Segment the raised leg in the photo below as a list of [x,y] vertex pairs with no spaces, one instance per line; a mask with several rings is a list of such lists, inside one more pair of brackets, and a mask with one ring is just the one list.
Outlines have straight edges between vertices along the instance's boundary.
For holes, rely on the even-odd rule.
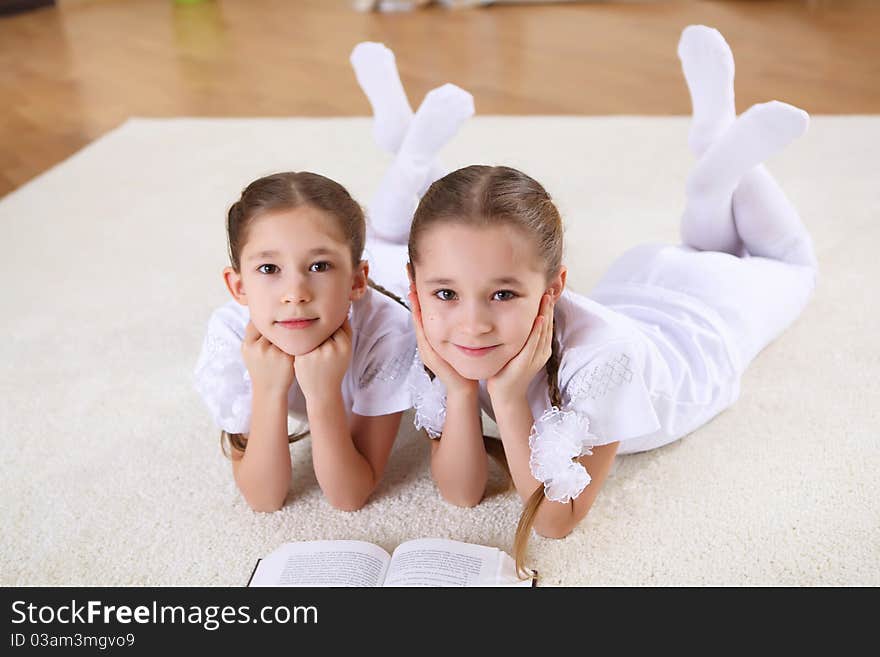
[[802,110],[777,101],[752,106],[738,118],[712,145],[698,162],[688,179],[686,191],[686,206],[682,219],[681,236],[684,243],[697,249],[721,251],[735,255],[741,255],[743,241],[734,218],[733,195],[739,184],[749,171],[803,133],[809,124],[809,116]]
[[473,97],[455,85],[447,84],[429,92],[413,119],[394,160],[387,170],[370,204],[368,226],[373,236],[392,242],[405,244],[408,240],[410,226],[419,195],[426,187],[425,183],[440,150],[458,131],[462,125],[474,112]]

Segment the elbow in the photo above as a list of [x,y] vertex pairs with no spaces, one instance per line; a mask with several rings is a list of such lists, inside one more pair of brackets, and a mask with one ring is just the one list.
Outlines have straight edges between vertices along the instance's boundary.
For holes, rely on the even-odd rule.
[[[545,538],[556,539],[561,539],[567,537],[574,529],[581,519],[573,511],[573,506],[570,504],[565,505],[564,508],[549,508],[550,504],[548,503],[543,506],[549,507],[545,510],[552,513],[538,514],[535,519],[534,529],[537,534]],[[553,504],[553,506],[563,506],[561,505]]]
[[534,529],[537,534],[545,538],[556,539],[560,539],[564,538],[570,534],[574,527],[568,523],[552,522],[535,522]]
[[482,491],[464,491],[458,490],[452,491],[441,489],[440,490],[441,496],[446,502],[459,507],[466,508],[472,508],[476,506],[481,502],[483,495]]
[[371,472],[370,476],[339,486],[323,485],[319,482],[326,499],[334,509],[346,512],[354,512],[363,508],[378,485],[382,473],[375,474]]
[[285,498],[277,499],[268,498],[266,499],[257,499],[245,498],[249,506],[255,512],[268,513],[279,511],[284,505],[286,499],[286,495]]
[[277,485],[269,486],[259,480],[255,482],[250,478],[244,476],[241,468],[234,468],[233,472],[236,485],[239,491],[253,512],[270,513],[280,510],[285,504],[289,491],[289,476],[284,482]]
[[349,512],[357,511],[364,507],[373,491],[373,487],[371,486],[364,491],[350,490],[340,490],[336,491],[326,490],[324,491],[326,499],[333,508],[340,511]]
[[465,508],[471,508],[476,506],[482,501],[486,487],[487,476],[485,471],[476,477],[465,479],[458,477],[449,477],[436,468],[432,466],[432,476],[443,500],[455,506]]
[[327,496],[327,500],[334,509],[346,512],[354,512],[360,510],[366,504],[368,497],[358,497],[352,496],[348,497],[342,496]]
[[238,488],[251,510],[255,512],[266,513],[271,513],[280,510],[285,504],[289,490],[289,486],[279,487],[275,490],[267,490],[264,487],[243,485],[245,483],[237,479]]

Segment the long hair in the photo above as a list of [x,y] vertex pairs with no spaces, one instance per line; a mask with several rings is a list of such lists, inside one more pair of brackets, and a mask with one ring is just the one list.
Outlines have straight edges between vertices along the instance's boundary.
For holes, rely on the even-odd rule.
[[[562,265],[563,247],[563,226],[559,212],[546,190],[536,181],[524,173],[510,167],[474,165],[457,170],[434,182],[422,198],[415,213],[410,233],[408,246],[410,263],[415,267],[419,261],[419,247],[425,233],[434,225],[452,223],[475,227],[485,227],[503,224],[519,227],[533,240],[544,267],[544,271],[548,282],[558,275]],[[525,572],[524,562],[529,538],[539,507],[545,498],[543,486],[539,486],[526,502],[515,535],[513,552],[519,574]],[[558,373],[561,355],[559,343],[554,329],[551,354],[546,365],[549,398],[552,405],[562,407],[562,401],[558,383]],[[484,438],[488,453],[510,474],[503,451],[494,440]]]

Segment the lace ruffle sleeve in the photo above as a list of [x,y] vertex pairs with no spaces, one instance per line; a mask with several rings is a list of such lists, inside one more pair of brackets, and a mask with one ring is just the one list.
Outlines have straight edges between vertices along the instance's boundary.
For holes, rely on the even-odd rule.
[[417,429],[424,428],[431,438],[439,438],[442,433],[446,415],[446,388],[437,376],[432,381],[426,372],[416,349],[414,358],[407,381],[407,386],[412,396],[412,402],[414,410],[414,424]]
[[250,429],[252,390],[250,377],[241,355],[241,346],[243,338],[243,325],[238,327],[239,322],[235,312],[223,306],[212,315],[194,373],[194,386],[206,405],[215,424],[219,428],[230,433],[248,433]]
[[532,476],[543,483],[545,494],[549,500],[564,503],[579,496],[590,482],[591,478],[585,467],[575,460],[581,456],[592,454],[592,447],[596,445],[597,437],[590,433],[590,422],[586,415],[575,410],[563,410],[552,406],[534,423],[529,438],[529,444],[531,453],[529,463]]

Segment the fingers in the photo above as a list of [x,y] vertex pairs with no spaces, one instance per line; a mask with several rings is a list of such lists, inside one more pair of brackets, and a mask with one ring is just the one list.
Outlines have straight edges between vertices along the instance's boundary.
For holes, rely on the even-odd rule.
[[534,360],[540,349],[546,330],[547,321],[545,317],[539,315],[536,319],[536,324],[531,335],[527,343],[528,351],[528,360],[530,361]]
[[421,309],[415,289],[411,285],[411,291],[408,296],[411,306],[418,350],[422,363],[435,371],[438,365],[436,355],[433,349],[427,339],[422,321]]
[[549,344],[552,337],[554,324],[554,312],[555,304],[550,295],[546,295],[547,301],[544,314],[546,323],[544,341]]
[[263,336],[260,332],[256,327],[250,319],[245,328],[244,343],[255,343]]
[[527,343],[533,343],[536,348],[540,344],[547,329],[548,320],[547,313],[548,299],[548,295],[544,294],[541,299],[538,313]]
[[545,294],[542,297],[538,315],[535,321],[535,325],[527,343],[528,349],[529,360],[539,360],[545,363],[550,354],[550,348],[553,331],[553,306],[551,296]]
[[350,339],[352,335],[352,329],[348,315],[339,329],[343,333]]
[[321,349],[330,349],[334,346],[332,345],[343,346],[351,343],[352,330],[348,318],[346,318],[342,325],[322,343],[312,351],[317,351]]
[[417,294],[414,288],[411,285],[410,291],[408,295],[408,299],[410,303],[411,310],[414,315],[420,315],[420,306]]
[[411,306],[412,314],[417,337],[420,341],[424,340],[424,334],[420,307],[417,295],[413,290],[408,296]]
[[542,298],[539,310],[539,314],[543,316],[547,319],[552,318],[553,314],[554,303],[551,295],[545,293]]
[[545,359],[549,357],[552,351],[552,343],[554,331],[554,312],[555,304],[550,296],[547,295],[548,301],[546,309],[544,332],[541,340],[540,352]]

